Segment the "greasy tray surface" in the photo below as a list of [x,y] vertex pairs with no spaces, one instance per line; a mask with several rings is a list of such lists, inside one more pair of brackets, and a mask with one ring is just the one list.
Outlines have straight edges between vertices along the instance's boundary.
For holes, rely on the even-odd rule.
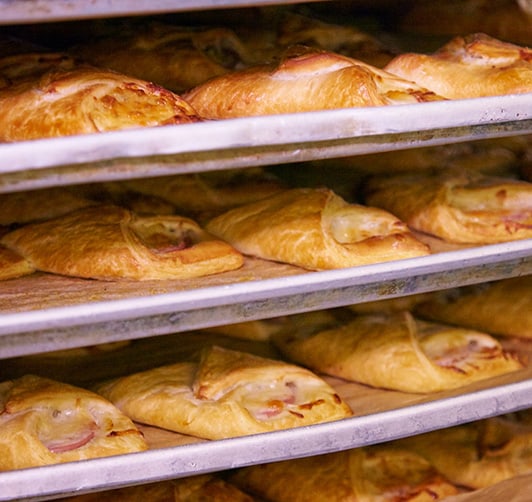
[[[392,440],[397,438],[522,409],[530,406],[530,395],[532,388],[532,369],[530,365],[523,370],[470,385],[461,389],[428,395],[420,395],[381,390],[333,378],[326,378],[355,411],[353,418],[278,432],[216,441],[206,441],[174,433],[153,427],[141,426],[150,446],[148,452],[38,468],[0,473],[0,500],[18,499],[68,493],[74,490],[88,490],[190,475],[260,463],[323,453]],[[206,343],[217,343],[242,350],[251,350],[262,355],[269,355],[266,344],[221,338],[201,333],[189,333],[136,342],[138,353],[148,356],[149,364],[154,365],[161,356],[166,362]],[[508,349],[518,352],[525,362],[529,359],[531,344],[508,340]],[[125,348],[129,355],[124,363],[131,370],[131,349]],[[121,357],[116,356],[114,370],[120,371]],[[92,368],[103,371],[103,365],[94,364],[83,369]],[[79,361],[72,361],[76,368]]]
[[4,192],[62,184],[68,184],[209,170],[304,161],[329,157],[336,157],[490,137],[526,134],[532,131],[532,93],[462,100],[367,108],[356,108],[271,116],[253,117],[189,124],[0,144],[0,191]]

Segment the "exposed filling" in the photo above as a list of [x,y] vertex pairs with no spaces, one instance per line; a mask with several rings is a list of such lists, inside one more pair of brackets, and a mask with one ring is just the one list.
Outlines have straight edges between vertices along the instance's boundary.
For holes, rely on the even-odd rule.
[[90,442],[95,438],[98,428],[96,423],[92,417],[78,409],[66,409],[61,410],[57,409],[48,410],[46,418],[41,421],[39,425],[38,436],[42,443],[53,453],[62,453],[78,449],[84,446]]

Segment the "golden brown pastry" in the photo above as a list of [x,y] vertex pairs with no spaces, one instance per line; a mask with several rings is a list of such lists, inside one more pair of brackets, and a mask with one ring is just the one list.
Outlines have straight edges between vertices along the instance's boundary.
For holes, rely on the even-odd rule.
[[207,439],[220,439],[290,428],[345,418],[351,415],[351,410],[328,384],[308,370],[283,362],[214,346],[203,351],[199,362],[186,362],[165,366],[123,377],[97,387],[99,392],[135,421]]
[[401,27],[404,31],[430,35],[460,35],[466,33],[482,32],[494,37],[515,43],[532,46],[532,5],[529,0],[447,0],[443,2],[436,3],[430,0],[419,0],[413,3],[400,22]]
[[113,34],[79,46],[72,49],[72,53],[99,67],[109,68],[122,73],[153,82],[175,92],[182,92],[202,83],[213,77],[222,75],[246,64],[249,58],[246,47],[232,30],[220,27],[204,28],[181,27],[157,22],[152,22],[146,25],[131,24],[130,26],[123,26]]
[[298,47],[286,52],[285,56],[280,64],[260,65],[214,78],[182,95],[196,110],[201,117],[212,119],[217,119],[323,110],[331,109],[391,105],[441,100],[439,96],[415,84],[358,60],[330,52]]
[[149,484],[71,497],[62,500],[66,502],[171,502],[253,502],[253,498],[240,490],[234,485],[214,475],[198,475],[179,479]]
[[417,314],[428,319],[454,324],[484,331],[497,335],[532,339],[532,276],[524,276],[497,281],[436,292],[425,297],[415,308]]
[[242,253],[266,259],[283,262],[314,270],[340,268],[428,255],[428,248],[413,237],[405,225],[394,216],[379,209],[348,203],[328,189],[302,189],[287,190],[253,203],[238,207],[212,219],[205,225],[208,231],[230,243]]
[[19,277],[33,273],[35,269],[25,258],[0,244],[0,280],[6,280]]
[[503,417],[497,417],[406,438],[398,442],[403,446],[423,456],[440,472],[453,483],[470,488],[482,488],[521,474],[532,472],[532,427],[515,423]]
[[317,323],[333,322],[337,318],[333,310],[320,310],[300,314],[290,315],[267,319],[248,321],[207,328],[204,329],[205,332],[214,333],[235,338],[260,341],[269,341],[275,333],[289,329],[301,329],[306,326],[313,325]]
[[405,53],[398,56],[385,66],[386,71],[412,82],[448,99],[458,99],[526,93],[532,92],[532,49],[501,41],[481,33],[477,33],[463,37],[456,37],[432,54]]
[[315,371],[377,387],[415,393],[427,393],[456,388],[481,380],[520,369],[522,365],[515,357],[505,352],[497,340],[485,333],[447,325],[421,321],[405,313],[359,315],[349,322],[334,326],[318,326],[304,330],[279,333],[273,336],[273,342],[286,357]]
[[0,141],[27,140],[60,136],[92,133],[123,129],[164,125],[194,123],[200,120],[192,107],[179,96],[154,84],[116,73],[109,70],[102,70],[87,66],[80,67],[69,70],[53,69],[40,75],[17,79],[12,84],[0,88]]
[[44,222],[25,225],[3,236],[0,242],[25,258],[38,270],[62,275],[109,280],[120,279],[148,280],[179,279],[204,276],[236,269],[243,264],[243,256],[226,243],[215,239],[207,233],[192,220],[179,216],[140,216],[120,207],[108,205],[84,208]]
[[377,67],[382,67],[394,57],[392,51],[386,48],[382,42],[375,37],[351,25],[328,23],[313,17],[290,12],[287,12],[278,25],[276,42],[282,47],[289,47],[293,45],[303,45],[321,49],[358,59]]
[[0,383],[0,470],[18,469],[128,453],[146,450],[147,445],[141,433],[130,419],[103,398],[89,391],[59,382],[32,375],[27,375],[15,380]]
[[450,483],[421,456],[408,450],[385,445],[358,448],[324,455],[248,467],[239,470],[229,479],[243,489],[266,499],[278,502],[329,502],[388,501],[431,502],[443,499],[447,496],[458,493],[458,489]]
[[156,196],[173,204],[179,212],[196,215],[205,213],[212,215],[265,197],[280,191],[284,187],[278,179],[259,168],[247,168],[230,170],[208,172],[124,181],[120,183],[126,187],[144,194]]
[[66,214],[74,210],[94,205],[94,201],[79,194],[70,188],[58,187],[30,191],[7,193],[0,194],[0,225],[23,224],[52,218]]
[[382,208],[394,214],[415,230],[438,237],[449,242],[465,244],[487,244],[532,238],[532,183],[513,179],[485,176],[471,172],[465,173],[442,172],[410,175],[409,174],[375,178],[369,181],[365,190],[365,200],[368,204]]

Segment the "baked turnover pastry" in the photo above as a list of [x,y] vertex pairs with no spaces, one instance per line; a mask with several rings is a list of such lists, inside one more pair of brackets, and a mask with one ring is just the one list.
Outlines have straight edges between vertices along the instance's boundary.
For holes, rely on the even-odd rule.
[[405,53],[396,57],[385,66],[385,70],[404,79],[412,81],[421,86],[449,99],[460,99],[532,92],[532,49],[501,41],[481,33],[477,33],[463,37],[456,37],[432,54]]
[[340,268],[428,255],[428,248],[412,236],[405,224],[388,212],[375,208],[349,203],[328,189],[303,188],[287,190],[253,203],[238,207],[212,219],[205,225],[208,231],[231,244],[242,253],[266,259],[283,262],[314,270]]
[[485,176],[471,172],[465,173],[442,172],[374,178],[369,181],[365,190],[365,203],[382,208],[394,214],[415,230],[436,236],[448,242],[467,244],[487,244],[532,238],[532,183],[513,179]]
[[60,136],[92,133],[131,128],[177,124],[194,123],[200,120],[192,107],[179,96],[154,84],[116,73],[87,66],[80,66],[70,70],[53,69],[40,75],[17,79],[11,84],[0,88],[0,141],[27,140]]
[[17,379],[0,383],[0,470],[18,469],[128,453],[146,450],[147,445],[141,433],[129,418],[100,396],[87,390],[33,375],[27,375]]
[[246,47],[232,30],[220,27],[206,28],[190,28],[155,22],[143,25],[133,23],[129,25],[122,24],[115,33],[72,49],[72,53],[99,67],[109,68],[122,73],[153,82],[175,92],[182,92],[202,83],[209,79],[223,74],[245,65],[249,58]]
[[351,410],[328,384],[308,370],[283,362],[214,346],[203,351],[199,362],[183,362],[165,366],[123,377],[100,386],[97,391],[107,398],[135,421],[206,439],[219,439],[284,429],[345,418],[351,415]]
[[264,499],[279,502],[315,502],[380,501],[431,502],[443,499],[447,496],[458,493],[458,489],[450,483],[432,466],[422,456],[407,450],[386,445],[368,446],[335,453],[248,467],[239,470],[229,479],[243,489]]
[[209,275],[239,268],[243,263],[242,255],[226,243],[213,238],[192,220],[179,216],[140,216],[117,206],[104,205],[85,208],[43,222],[25,225],[3,236],[0,242],[25,258],[38,270],[62,275],[109,280],[125,278],[139,280],[181,279]]
[[287,51],[279,64],[260,65],[226,74],[212,79],[182,95],[203,118],[217,119],[323,110],[354,107],[362,107],[414,103],[441,100],[442,98],[422,87],[358,60],[330,52],[302,47],[295,47]]
[[532,472],[532,427],[514,422],[505,417],[497,417],[444,429],[400,440],[399,444],[423,456],[450,481],[458,485],[475,489],[485,487],[522,474]]
[[497,335],[532,339],[532,276],[524,276],[497,281],[436,292],[426,296],[423,301],[417,304],[415,308],[417,314],[428,319],[454,324],[484,331]]
[[504,351],[498,341],[487,334],[464,328],[422,321],[414,318],[407,311],[402,313],[363,315],[355,317],[352,321],[334,326],[318,326],[312,329],[274,334],[273,341],[282,353],[293,361],[323,373],[377,387],[415,393],[427,393],[456,388],[481,380],[520,369],[522,365],[516,358]]

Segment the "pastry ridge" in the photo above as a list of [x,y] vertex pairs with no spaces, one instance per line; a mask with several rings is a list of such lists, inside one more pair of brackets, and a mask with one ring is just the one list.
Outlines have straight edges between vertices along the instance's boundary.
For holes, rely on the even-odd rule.
[[429,101],[442,100],[440,96],[417,85],[363,62],[334,53],[304,48],[290,48],[280,63],[253,66],[243,70],[234,71],[222,76],[214,78],[186,92],[182,95],[197,111],[202,117],[214,119],[312,111],[331,109],[414,103]]
[[428,248],[414,237],[406,226],[397,218],[386,211],[356,204],[349,204],[330,189],[289,189],[252,203],[238,207],[210,220],[205,226],[209,232],[223,239],[245,254],[287,263],[314,270],[348,267],[399,259],[423,256],[429,253]]
[[524,181],[508,178],[485,176],[478,173],[447,173],[408,174],[370,179],[365,188],[365,199],[366,203],[388,210],[405,222],[413,229],[436,236],[449,242],[469,244],[485,244],[532,238],[532,184]]
[[102,279],[125,279],[144,280],[181,279],[218,273],[239,268],[243,263],[243,256],[229,245],[213,238],[191,219],[173,215],[142,217],[118,206],[104,205],[84,208],[44,222],[26,225],[3,236],[0,242],[25,258],[38,270],[64,275]]
[[397,56],[385,66],[385,70],[404,79],[410,80],[448,99],[460,99],[532,92],[532,49],[505,42],[481,33],[477,33],[462,37],[455,37],[431,55],[414,53],[405,53]]
[[146,450],[147,446],[143,436],[130,419],[109,402],[93,392],[56,381],[32,375],[26,375],[15,380],[3,382],[0,386],[0,470],[17,469],[141,451]]
[[481,380],[521,369],[523,365],[514,356],[504,351],[497,340],[485,333],[447,325],[426,322],[412,318],[407,312],[385,314],[370,314],[357,316],[349,322],[308,333],[282,332],[273,335],[273,342],[286,357],[315,371],[377,387],[415,393],[427,393],[456,388]]
[[219,439],[271,431],[344,418],[351,415],[351,411],[330,386],[307,369],[292,365],[214,346],[204,351],[200,363],[188,362],[177,363],[134,374],[105,383],[97,388],[99,392],[136,421],[207,439]]

